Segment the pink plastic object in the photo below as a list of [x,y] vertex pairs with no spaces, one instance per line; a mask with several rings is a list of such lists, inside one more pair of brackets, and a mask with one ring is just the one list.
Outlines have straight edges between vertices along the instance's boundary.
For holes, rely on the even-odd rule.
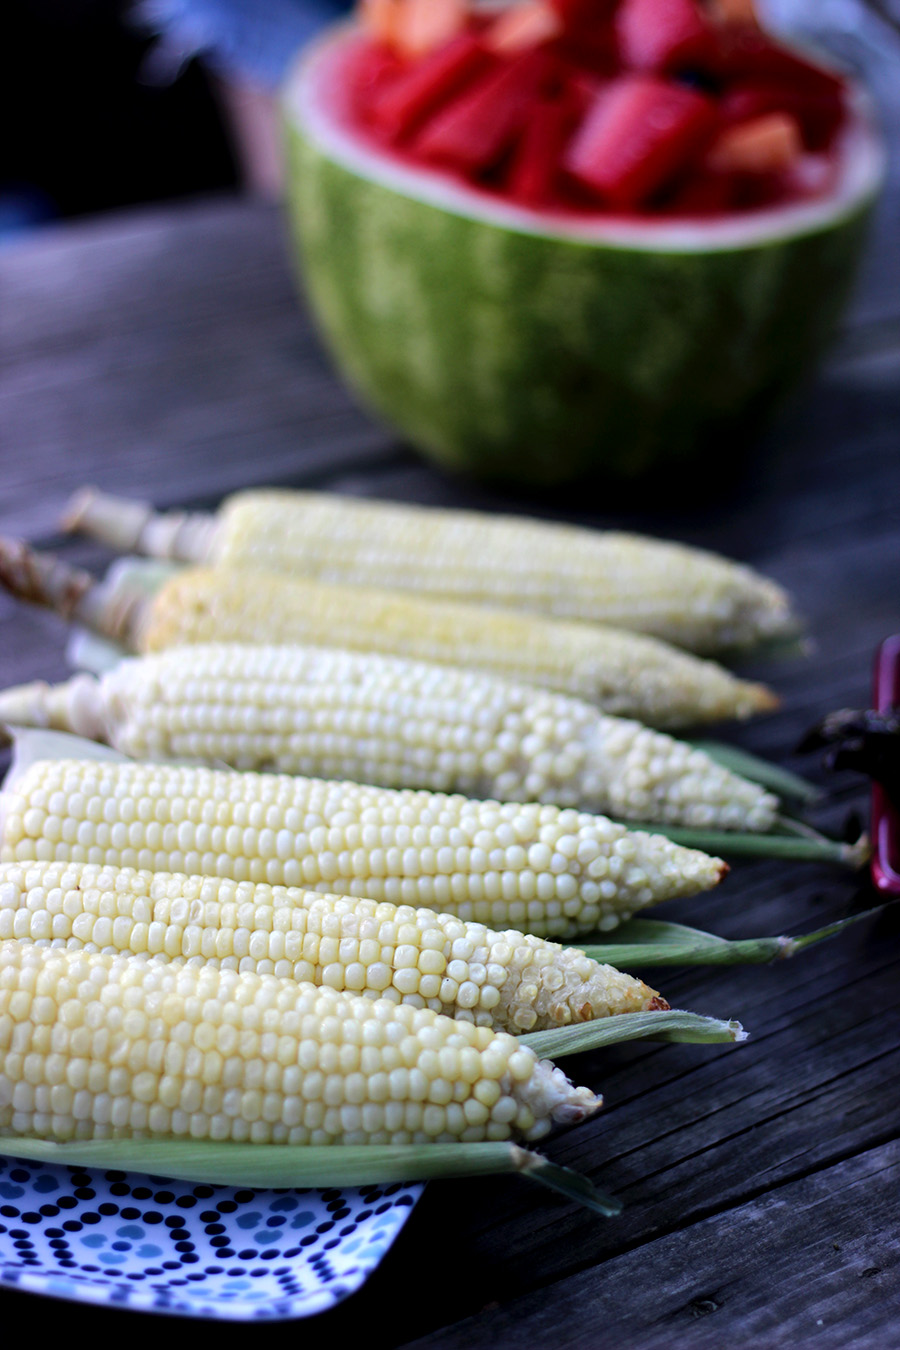
[[[871,864],[871,875],[876,888],[887,894],[900,896],[900,814],[878,782],[872,787],[871,826],[873,853]],[[876,711],[885,712],[900,705],[900,635],[894,635],[883,642],[876,653],[873,684],[873,706]]]

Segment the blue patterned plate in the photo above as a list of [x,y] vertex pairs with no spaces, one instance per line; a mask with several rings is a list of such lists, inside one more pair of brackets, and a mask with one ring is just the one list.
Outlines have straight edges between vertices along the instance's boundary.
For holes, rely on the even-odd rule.
[[274,1320],[304,1317],[328,1310],[361,1286],[396,1237],[424,1187],[398,1184],[322,1190],[258,1190],[209,1185],[0,1157],[0,1285],[36,1293],[193,1317],[238,1320]]

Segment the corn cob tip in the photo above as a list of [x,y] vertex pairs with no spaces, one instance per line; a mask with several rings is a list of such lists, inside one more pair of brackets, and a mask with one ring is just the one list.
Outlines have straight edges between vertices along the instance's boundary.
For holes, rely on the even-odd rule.
[[746,710],[741,713],[742,717],[770,713],[778,710],[782,704],[781,698],[768,686],[762,683],[749,683],[745,686],[746,702]]
[[96,498],[99,494],[99,489],[90,485],[86,485],[76,491],[69,499],[59,520],[59,528],[65,533],[76,533],[81,530],[84,519],[89,516]]
[[539,1060],[530,1080],[521,1087],[519,1095],[534,1111],[538,1121],[536,1127],[523,1136],[528,1140],[536,1138],[547,1132],[546,1116],[557,1125],[572,1125],[580,1123],[601,1109],[604,1099],[585,1086],[575,1086],[561,1069],[549,1060]]

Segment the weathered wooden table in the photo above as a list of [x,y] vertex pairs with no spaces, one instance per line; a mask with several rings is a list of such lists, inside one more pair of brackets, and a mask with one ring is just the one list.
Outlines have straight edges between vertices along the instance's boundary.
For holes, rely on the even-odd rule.
[[[437,475],[354,408],[320,349],[287,275],[281,222],[274,211],[228,200],[146,212],[58,229],[0,254],[0,526],[98,568],[106,560],[97,548],[58,536],[56,519],[69,493],[85,481],[167,505],[209,506],[228,490],[259,482],[304,485],[425,502],[524,509],[602,526],[616,522],[722,550],[767,570],[795,593],[817,646],[810,659],[756,669],[774,682],[784,700],[781,712],[733,734],[748,748],[789,763],[800,732],[832,707],[867,705],[872,651],[900,622],[900,270],[887,211],[853,315],[821,378],[785,414],[742,481],[723,499],[652,514],[605,497],[590,508],[561,499],[515,502]],[[344,1335],[363,1345],[687,1347],[900,1345],[898,1194],[900,1175],[900,951],[897,916],[889,913],[780,967],[654,972],[674,1005],[741,1019],[753,1036],[740,1048],[632,1045],[582,1059],[578,1078],[604,1090],[607,1108],[592,1122],[548,1145],[553,1157],[588,1172],[625,1201],[623,1217],[603,1222],[511,1179],[430,1185],[395,1245],[365,1288],[336,1310],[309,1322],[266,1326],[269,1344],[324,1344]],[[669,907],[669,915],[734,937],[804,930],[875,901],[864,876],[797,863],[739,862],[716,897]],[[60,1333],[122,1337],[148,1327],[160,1334],[196,1334],[192,1324],[2,1292],[3,1316],[22,1315],[34,1339]],[[65,673],[61,630],[52,616],[22,612],[0,596],[0,679],[4,684]],[[844,775],[831,784],[817,823],[840,833],[849,811],[867,809],[861,782]],[[224,1325],[212,1333],[238,1342],[246,1328]]]

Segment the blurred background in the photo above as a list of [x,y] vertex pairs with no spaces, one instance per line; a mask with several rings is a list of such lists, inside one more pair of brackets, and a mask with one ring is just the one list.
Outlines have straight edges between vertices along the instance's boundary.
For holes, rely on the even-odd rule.
[[[325,23],[349,6],[348,0],[4,0],[4,37],[0,47],[0,104],[7,133],[0,146],[0,245],[54,220],[219,191],[278,196],[279,158],[274,92],[293,54]],[[879,104],[900,107],[900,0],[764,0],[761,9],[783,31],[814,37],[853,68],[864,72]]]

